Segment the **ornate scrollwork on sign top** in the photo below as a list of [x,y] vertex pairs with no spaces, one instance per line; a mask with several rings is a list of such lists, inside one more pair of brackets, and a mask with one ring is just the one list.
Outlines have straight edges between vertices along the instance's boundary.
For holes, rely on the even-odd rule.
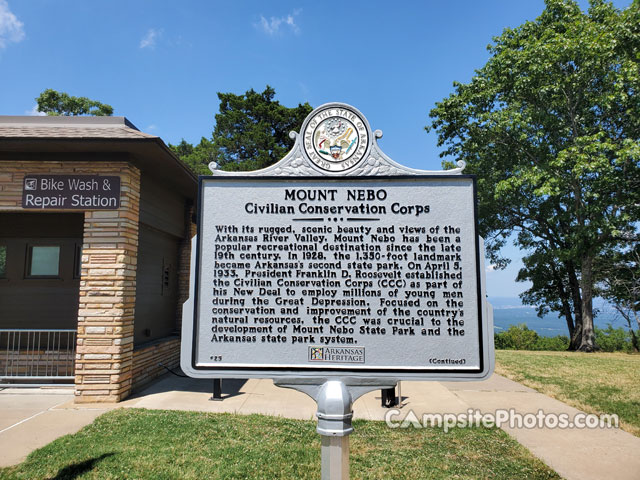
[[330,103],[318,107],[305,119],[300,133],[290,132],[289,137],[296,140],[294,146],[288,154],[278,162],[264,169],[246,172],[228,172],[220,170],[215,162],[208,164],[212,174],[218,176],[334,176],[369,176],[428,175],[442,175],[461,174],[467,164],[461,160],[457,161],[458,169],[430,171],[409,168],[397,163],[384,154],[378,145],[378,139],[382,138],[382,130],[372,131],[366,118],[355,108],[343,103]]

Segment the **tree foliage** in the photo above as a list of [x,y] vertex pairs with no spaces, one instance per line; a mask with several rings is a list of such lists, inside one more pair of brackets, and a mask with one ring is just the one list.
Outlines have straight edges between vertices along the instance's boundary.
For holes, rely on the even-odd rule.
[[293,147],[294,141],[288,136],[291,130],[299,131],[306,116],[312,111],[312,107],[307,103],[291,108],[285,107],[275,100],[275,90],[267,85],[262,94],[251,89],[241,95],[230,93],[217,93],[220,101],[219,113],[215,115],[215,127],[210,140],[202,138],[199,145],[192,146],[184,140],[178,145],[171,146],[175,153],[197,173],[204,174],[209,172],[207,166],[209,162],[214,161],[224,170],[254,170],[264,168],[278,161]]
[[209,163],[216,161],[215,149],[211,140],[202,137],[200,143],[194,146],[183,139],[178,145],[169,145],[173,152],[188,166],[198,175],[210,175],[211,173],[208,167]]
[[267,85],[263,93],[258,93],[251,89],[243,95],[237,95],[230,93],[217,93],[220,100],[220,112],[216,116],[216,123],[213,135],[213,141],[217,154],[218,163],[226,170],[252,170],[264,168],[278,161],[292,148],[294,141],[289,136],[289,132],[293,130],[299,131],[303,121],[313,108],[307,103],[301,104],[294,108],[288,108],[274,100],[275,90]]
[[624,238],[634,237],[640,203],[640,68],[640,2],[636,1],[623,12],[602,1],[592,0],[586,13],[573,0],[545,0],[546,8],[538,18],[513,29],[507,29],[489,45],[490,59],[467,84],[454,83],[454,92],[430,111],[431,123],[427,128],[437,131],[440,145],[446,147],[442,155],[464,160],[468,165],[467,172],[478,175],[480,228],[487,241],[488,255],[497,266],[504,266],[509,261],[500,256],[500,249],[515,231],[517,244],[528,252],[517,280],[530,280],[533,285],[523,296],[524,302],[538,305],[539,313],[554,311],[565,317],[571,336],[571,348],[589,351],[595,349],[592,301],[594,285],[598,276],[596,260],[603,251],[616,248]]
[[75,116],[79,115],[110,116],[113,114],[113,107],[109,105],[84,97],[79,97],[71,96],[65,92],[61,92],[51,89],[45,89],[36,99],[39,112],[43,112],[49,115],[54,115]]

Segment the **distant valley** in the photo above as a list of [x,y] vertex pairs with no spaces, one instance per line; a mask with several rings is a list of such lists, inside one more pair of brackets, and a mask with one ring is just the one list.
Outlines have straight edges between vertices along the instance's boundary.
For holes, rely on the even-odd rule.
[[[536,331],[541,336],[568,335],[568,330],[564,318],[558,318],[556,313],[549,314],[542,318],[537,317],[535,307],[522,305],[519,298],[501,297],[488,297],[494,309],[494,331],[498,333],[507,329],[512,325],[524,323],[532,330]],[[595,299],[593,308],[599,310],[595,321],[596,327],[605,328],[610,324],[615,328],[622,327],[626,329],[626,325],[623,319],[616,313],[612,307],[601,299]]]

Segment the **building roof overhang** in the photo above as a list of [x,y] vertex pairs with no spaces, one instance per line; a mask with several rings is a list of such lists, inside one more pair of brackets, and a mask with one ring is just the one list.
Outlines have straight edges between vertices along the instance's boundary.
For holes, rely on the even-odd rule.
[[142,174],[159,180],[174,188],[190,200],[195,200],[197,193],[197,177],[168,147],[160,137],[142,132],[124,117],[74,117],[52,116],[45,117],[29,116],[0,116],[0,159],[30,159],[37,160],[38,155],[53,155],[57,158],[64,161],[66,153],[69,161],[87,160],[86,156],[93,155],[91,161],[109,161],[110,154],[127,156],[128,160],[141,170]]

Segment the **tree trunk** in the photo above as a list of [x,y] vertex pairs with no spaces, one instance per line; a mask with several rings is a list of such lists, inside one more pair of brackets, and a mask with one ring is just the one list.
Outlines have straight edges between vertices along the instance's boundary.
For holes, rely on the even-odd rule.
[[632,345],[634,349],[635,352],[639,352],[640,350],[639,341],[638,343],[638,338],[633,329],[630,330],[630,331],[632,339]]
[[565,317],[567,325],[569,331],[569,335],[570,343],[568,349],[571,350],[576,350],[571,348],[573,343],[571,341],[574,337],[576,330],[571,312],[568,302],[563,301],[563,313]]
[[[633,325],[633,322],[630,315],[625,308],[622,307],[622,305],[614,305],[614,307],[618,312],[625,320],[627,324],[631,337],[632,345],[635,352],[640,352],[640,347],[638,337],[635,332]],[[634,314],[635,319],[640,331],[640,317]]]
[[579,350],[581,342],[583,325],[580,320],[580,323],[576,322],[575,325],[573,334],[570,339],[570,344],[568,350],[571,351],[575,351]]
[[595,340],[592,299],[593,299],[593,258],[589,253],[582,258],[580,285],[582,296],[582,302],[581,306],[582,312],[582,330],[579,345],[577,349],[584,352],[592,352],[598,349]]
[[[562,313],[565,317],[569,333],[569,338],[573,340],[575,329],[575,327],[571,310],[569,294],[563,284],[563,280],[556,268],[552,266],[552,270],[554,278],[556,282],[556,287],[558,291],[558,295],[561,301],[562,307]],[[571,342],[568,349],[571,350]]]
[[569,261],[567,264],[567,270],[569,278],[569,283],[574,309],[574,329],[570,337],[569,351],[577,351],[581,342],[583,325],[582,318],[582,298],[580,292],[580,287],[573,262]]

